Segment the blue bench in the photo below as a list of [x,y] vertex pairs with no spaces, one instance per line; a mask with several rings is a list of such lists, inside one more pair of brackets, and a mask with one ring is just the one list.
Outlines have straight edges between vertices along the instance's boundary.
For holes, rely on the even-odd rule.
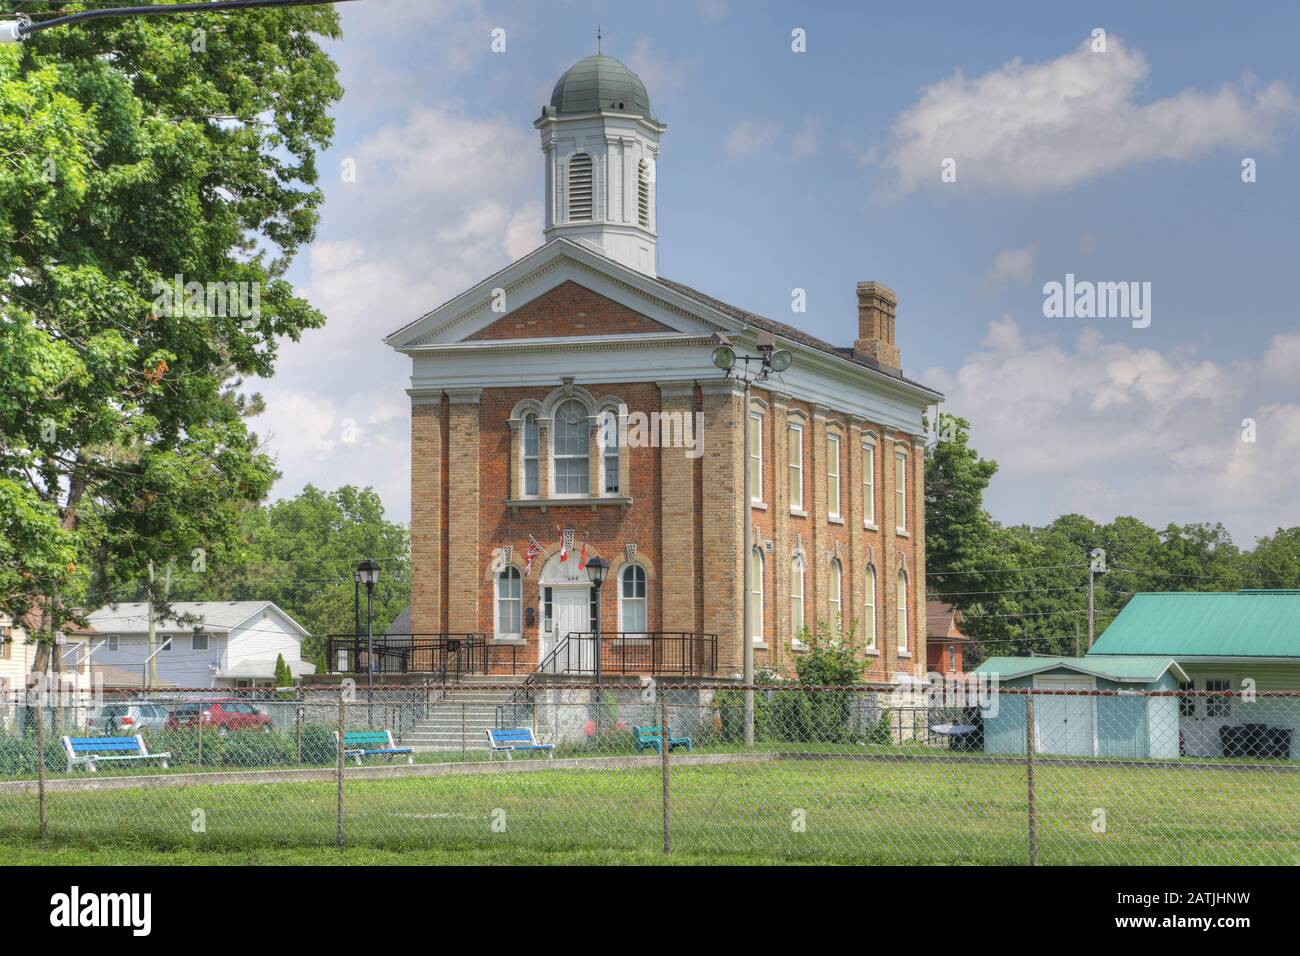
[[490,729],[486,731],[488,741],[489,759],[492,759],[496,752],[505,752],[508,760],[513,758],[513,751],[543,751],[548,758],[553,757],[554,744],[547,743],[543,744],[536,741],[533,731],[530,727],[514,729]]
[[[663,734],[663,729],[657,726],[649,727],[634,726],[633,731],[635,746],[638,754],[647,749],[652,749],[657,753],[661,753]],[[691,737],[672,737],[670,727],[668,733],[668,743],[670,752],[675,748],[683,746],[689,751],[693,751],[693,742]]]
[[141,735],[130,737],[62,737],[62,742],[68,761],[68,772],[82,766],[90,772],[96,772],[98,763],[112,761],[141,761],[154,760],[159,761],[162,768],[168,769],[171,753],[150,754]]
[[398,747],[392,737],[391,730],[386,729],[381,731],[345,731],[343,738],[344,754],[360,765],[365,757],[374,756],[385,756],[391,761],[394,756],[406,755],[408,765],[414,765],[413,749],[409,747]]

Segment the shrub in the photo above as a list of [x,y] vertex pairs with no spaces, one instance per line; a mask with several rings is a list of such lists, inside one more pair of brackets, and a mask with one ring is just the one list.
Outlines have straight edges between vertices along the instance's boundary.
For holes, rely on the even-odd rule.
[[307,723],[301,727],[302,762],[312,764],[333,763],[336,759],[336,750],[337,744],[334,727],[319,723]]
[[297,763],[294,739],[278,732],[263,733],[254,731],[240,731],[231,734],[225,739],[220,761],[221,765],[241,768],[287,765]]

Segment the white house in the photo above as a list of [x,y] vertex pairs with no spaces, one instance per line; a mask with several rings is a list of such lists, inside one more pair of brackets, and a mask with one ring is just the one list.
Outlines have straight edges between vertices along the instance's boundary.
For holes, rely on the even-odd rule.
[[[309,632],[271,601],[232,601],[228,602],[178,602],[171,605],[174,616],[156,623],[157,671],[156,686],[208,688],[270,685],[273,681],[277,656],[282,655],[295,678],[314,673],[314,665],[302,661],[301,641]],[[132,684],[140,684],[148,656],[148,605],[141,603],[125,603],[101,608],[88,616],[101,646],[93,656],[93,669],[104,674],[106,683],[121,683],[111,677],[129,672]],[[171,645],[162,646],[171,637]]]

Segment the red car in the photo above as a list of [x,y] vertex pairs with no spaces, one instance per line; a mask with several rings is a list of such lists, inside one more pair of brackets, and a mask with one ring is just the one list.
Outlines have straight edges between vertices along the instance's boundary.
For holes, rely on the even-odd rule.
[[269,733],[273,728],[272,718],[252,705],[234,698],[222,698],[185,703],[173,709],[167,718],[166,729],[195,728],[201,723],[206,728],[214,728],[221,737],[236,731],[251,731]]

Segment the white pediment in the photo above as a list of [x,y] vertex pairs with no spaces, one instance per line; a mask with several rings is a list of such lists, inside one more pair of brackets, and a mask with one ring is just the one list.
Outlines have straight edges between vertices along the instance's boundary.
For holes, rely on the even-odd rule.
[[[556,238],[448,302],[388,336],[385,343],[400,351],[417,350],[459,343],[530,302],[569,281],[650,318],[671,331],[639,334],[649,337],[701,336],[718,331],[737,331],[739,323],[661,285],[657,281],[568,239]],[[493,304],[504,300],[505,312]]]

